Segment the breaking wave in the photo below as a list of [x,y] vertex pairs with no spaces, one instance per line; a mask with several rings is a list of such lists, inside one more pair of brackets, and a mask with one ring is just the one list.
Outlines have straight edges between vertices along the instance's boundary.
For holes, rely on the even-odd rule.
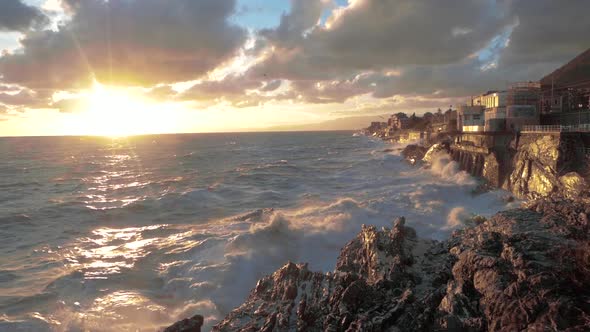
[[[244,300],[259,278],[274,271],[288,261],[309,262],[311,270],[333,270],[340,249],[357,234],[362,223],[388,227],[394,218],[403,215],[420,236],[442,240],[474,215],[490,215],[506,207],[501,190],[474,196],[471,192],[478,182],[444,155],[437,156],[428,170],[408,166],[399,154],[400,147],[348,133],[172,135],[127,139],[122,141],[102,141],[56,138],[64,147],[35,160],[11,150],[0,152],[14,157],[11,162],[0,160],[1,169],[19,169],[19,165],[34,163],[36,182],[26,181],[28,174],[0,180],[0,187],[8,188],[14,183],[28,183],[17,190],[3,190],[0,204],[3,212],[0,216],[0,276],[0,330],[68,331],[75,330],[110,331],[154,331],[179,319],[199,313],[206,316],[206,330]],[[42,155],[44,141],[29,141]],[[22,143],[22,139],[0,146],[5,150]]]

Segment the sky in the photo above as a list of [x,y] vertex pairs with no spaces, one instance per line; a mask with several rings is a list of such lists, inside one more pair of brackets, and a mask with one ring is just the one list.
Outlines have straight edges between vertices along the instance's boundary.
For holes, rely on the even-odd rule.
[[465,103],[470,96],[489,90],[500,90],[515,82],[538,80],[588,48],[590,0],[580,0],[165,0],[0,0],[0,136],[40,135],[122,135],[152,133],[246,131],[274,128],[299,128],[349,117],[360,119],[395,112],[422,113]]

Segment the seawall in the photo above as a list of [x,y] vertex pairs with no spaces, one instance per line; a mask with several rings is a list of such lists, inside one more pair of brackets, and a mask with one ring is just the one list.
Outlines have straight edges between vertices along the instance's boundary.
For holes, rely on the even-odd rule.
[[554,132],[528,133],[516,135],[479,135],[469,134],[451,146],[451,157],[460,164],[460,168],[475,176],[483,177],[492,187],[500,187],[510,191],[520,199],[533,199],[550,196],[555,194],[569,198],[573,198],[588,193],[588,185],[590,178],[590,170],[588,165],[590,160],[590,133],[572,133]]

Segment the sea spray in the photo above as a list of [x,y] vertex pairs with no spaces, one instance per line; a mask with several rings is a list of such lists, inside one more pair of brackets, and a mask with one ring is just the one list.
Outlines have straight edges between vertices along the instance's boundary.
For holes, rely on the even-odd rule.
[[[142,329],[150,332],[197,313],[206,316],[205,330],[243,301],[258,279],[274,271],[288,261],[305,262],[315,271],[332,271],[341,247],[357,234],[362,224],[390,226],[391,220],[403,214],[421,237],[443,239],[463,224],[449,222],[457,209],[462,208],[466,214],[490,215],[506,207],[502,193],[494,191],[475,196],[471,194],[476,180],[454,168],[452,161],[442,156],[430,170],[408,165],[399,154],[400,148],[364,137],[352,137],[350,133],[279,134],[183,135],[131,138],[123,143],[70,139],[61,156],[53,156],[60,163],[47,165],[40,160],[15,160],[14,163],[35,163],[37,182],[23,186],[16,192],[6,192],[2,207],[8,212],[0,217],[14,225],[1,233],[0,252],[3,258],[0,269],[2,292],[8,295],[0,299],[0,330],[30,329],[38,331],[69,329],[104,331]],[[25,183],[30,174],[15,176],[10,182]],[[19,239],[20,247],[15,250],[14,239]]]

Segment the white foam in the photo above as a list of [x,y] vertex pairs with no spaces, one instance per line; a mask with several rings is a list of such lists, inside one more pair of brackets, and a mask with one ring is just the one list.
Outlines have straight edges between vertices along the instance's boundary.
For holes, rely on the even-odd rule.
[[[496,191],[475,196],[471,193],[477,182],[445,154],[436,155],[429,170],[412,167],[402,160],[397,150],[384,152],[388,148],[401,149],[403,145],[391,145],[356,137],[354,149],[341,149],[335,158],[320,151],[309,158],[308,164],[301,165],[294,156],[276,157],[286,175],[273,176],[271,183],[245,189],[247,182],[238,176],[251,170],[231,166],[232,177],[227,175],[213,188],[201,187],[167,195],[157,200],[148,212],[158,208],[167,212],[160,225],[140,228],[133,219],[141,215],[132,210],[107,226],[93,226],[94,233],[84,235],[74,242],[66,244],[57,252],[70,262],[64,276],[55,281],[46,291],[64,303],[60,308],[42,308],[45,325],[49,324],[55,329],[127,330],[134,327],[147,331],[154,331],[177,320],[197,314],[206,316],[205,331],[244,300],[260,278],[273,272],[288,261],[308,262],[312,270],[329,271],[334,268],[340,249],[358,233],[363,223],[388,227],[397,216],[406,216],[408,225],[415,228],[419,236],[440,239],[446,238],[452,230],[463,227],[466,219],[473,214],[490,215],[508,206],[501,200],[502,192]],[[195,211],[201,213],[193,216],[194,223],[175,222],[174,214]],[[104,279],[87,279],[88,272],[104,271],[113,266],[119,270],[103,274]],[[257,203],[253,209],[239,209],[247,200]],[[34,321],[23,314],[15,313],[30,325]],[[286,160],[299,168],[285,167]],[[120,220],[135,222],[133,227]],[[267,165],[267,161],[261,160],[259,165]],[[242,179],[239,186],[232,181]],[[46,304],[41,297],[39,306]]]

